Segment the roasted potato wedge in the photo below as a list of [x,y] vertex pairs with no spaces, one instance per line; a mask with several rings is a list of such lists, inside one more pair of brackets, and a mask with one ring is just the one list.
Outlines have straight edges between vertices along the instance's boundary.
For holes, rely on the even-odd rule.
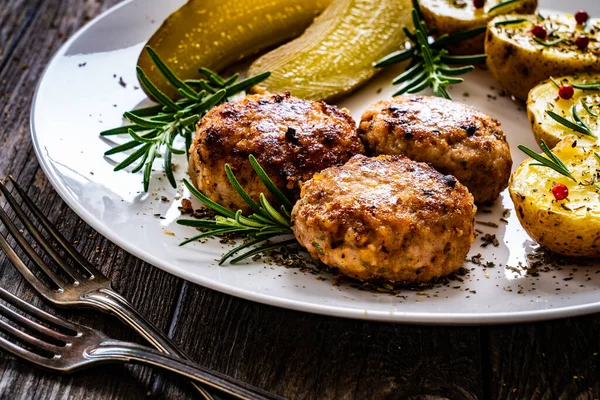
[[[205,67],[218,71],[239,60],[275,45],[284,42],[301,34],[325,8],[332,0],[218,0],[190,0],[184,6],[169,16],[150,39],[148,43],[177,75],[184,79],[200,78],[199,67]],[[166,81],[155,67],[147,53],[143,51],[138,60],[138,64],[161,90],[172,96],[180,96]]]
[[[530,159],[524,161],[513,174],[509,186],[509,191],[522,226],[535,241],[556,253],[567,256],[600,257],[600,190],[598,181],[600,177],[600,161],[594,153],[600,151],[600,145],[565,139],[552,150],[567,165],[577,182],[576,182],[546,167],[534,165],[534,160]],[[556,200],[551,191],[554,184],[565,184],[570,193],[564,201]]]
[[528,93],[527,108],[528,115],[536,141],[540,144],[543,139],[550,148],[554,147],[559,141],[566,138],[574,140],[578,138],[582,140],[595,141],[596,139],[577,132],[566,127],[549,116],[547,111],[551,111],[573,122],[573,106],[575,106],[578,117],[594,132],[600,132],[600,123],[597,117],[589,113],[585,108],[582,102],[584,102],[588,109],[594,114],[600,115],[600,90],[583,90],[575,88],[573,97],[568,100],[559,97],[557,85],[567,84],[581,87],[581,85],[592,85],[597,82],[600,88],[600,74],[581,74],[572,76],[568,76],[545,81],[534,88]]
[[[524,0],[504,6],[488,12],[492,8],[505,0],[488,0],[484,9],[475,8],[472,0],[419,0],[423,16],[429,29],[438,37],[444,34],[451,34],[466,31],[483,25],[487,25],[488,21],[497,16],[511,13],[528,14],[533,14],[537,8],[538,0]],[[479,54],[484,52],[485,33],[448,47],[451,53],[460,55]]]
[[[589,19],[587,27],[578,25],[573,15],[547,16],[542,18],[536,15],[511,15],[497,17],[489,22],[484,49],[487,55],[487,65],[492,76],[511,94],[525,101],[529,91],[540,82],[552,76],[572,75],[583,72],[600,72],[600,19]],[[548,35],[545,39],[536,38],[531,31],[536,24],[544,27]],[[589,45],[583,50],[576,45],[576,38],[586,34],[590,39]],[[519,23],[509,23],[508,21],[526,20]]]

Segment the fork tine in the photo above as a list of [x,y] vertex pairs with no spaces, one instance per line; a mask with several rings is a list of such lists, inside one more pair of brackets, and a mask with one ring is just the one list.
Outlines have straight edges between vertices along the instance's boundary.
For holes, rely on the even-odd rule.
[[27,267],[8,243],[4,237],[0,234],[0,247],[9,259],[25,279],[42,295],[48,298],[52,295],[52,289],[50,288],[32,273],[32,271]]
[[0,182],[0,190],[7,200],[13,210],[29,232],[30,232],[39,245],[53,258],[57,265],[63,269],[75,282],[75,284],[78,284],[80,279],[84,278],[80,273],[70,266],[64,258],[52,246],[35,226],[20,207],[15,199],[3,183]]
[[103,276],[103,274],[77,251],[70,243],[50,222],[43,213],[27,195],[23,189],[19,185],[14,177],[9,176],[10,180],[22,199],[36,216],[43,227],[60,245],[75,260],[90,274],[92,279],[95,276]]
[[16,344],[9,341],[1,335],[0,337],[0,348],[1,348],[17,357],[19,357],[31,362],[40,366],[47,366],[48,358],[39,355],[21,347]]
[[0,288],[0,299],[10,304],[16,308],[28,314],[33,316],[46,323],[65,329],[74,333],[75,335],[78,331],[78,327],[76,324],[72,323],[48,313],[34,306],[14,295],[2,288]]
[[48,328],[36,322],[25,317],[2,304],[0,304],[0,315],[2,315],[8,319],[10,319],[21,326],[28,328],[29,330],[34,331],[41,335],[67,343],[69,336],[57,331]]
[[[64,281],[53,272],[47,265],[37,254],[31,246],[25,239],[18,229],[10,219],[4,210],[0,207],[0,219],[18,244],[37,266],[42,269],[47,276],[61,289],[64,287]],[[3,238],[5,240],[0,240],[0,247],[6,251],[6,247],[10,248],[8,242]],[[27,268],[23,262],[21,263],[23,267]]]
[[55,355],[59,353],[59,347],[39,339],[27,333],[16,328],[11,325],[0,319],[0,330],[14,337],[21,342],[38,349],[46,351]]

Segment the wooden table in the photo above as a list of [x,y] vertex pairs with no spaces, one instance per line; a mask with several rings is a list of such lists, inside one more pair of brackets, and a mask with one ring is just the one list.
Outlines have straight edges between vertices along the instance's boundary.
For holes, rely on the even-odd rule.
[[[0,0],[0,176],[11,174],[29,188],[29,194],[84,254],[113,280],[115,287],[199,363],[286,397],[294,398],[487,399],[591,399],[600,397],[599,361],[600,325],[598,316],[522,325],[494,327],[425,327],[354,321],[307,314],[251,303],[197,286],[168,274],[131,256],[106,240],[80,220],[58,197],[39,168],[30,140],[29,117],[32,96],[45,66],[61,44],[85,23],[119,1],[115,0]],[[69,376],[60,376],[42,371],[0,352],[0,399],[90,399],[194,398],[194,393],[187,382],[172,375],[140,367],[106,366]],[[110,317],[86,311],[60,313],[78,321],[101,329],[117,338],[138,340],[134,333]],[[42,303],[5,258],[0,254],[0,285],[18,295]]]

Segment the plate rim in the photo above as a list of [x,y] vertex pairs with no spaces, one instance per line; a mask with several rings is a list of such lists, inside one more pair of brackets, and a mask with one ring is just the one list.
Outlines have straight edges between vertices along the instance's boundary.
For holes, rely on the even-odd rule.
[[135,246],[120,239],[116,233],[107,228],[102,222],[82,207],[60,182],[50,166],[51,161],[45,157],[37,137],[34,117],[41,85],[53,64],[66,53],[69,47],[93,25],[126,5],[141,0],[126,0],[108,9],[85,24],[63,44],[50,59],[39,79],[32,100],[30,115],[30,129],[35,155],[42,170],[54,189],[65,203],[84,221],[100,234],[117,246],[154,267],[198,285],[232,296],[270,306],[327,316],[370,321],[409,324],[450,326],[469,326],[496,325],[542,321],[578,316],[600,312],[600,301],[590,303],[551,309],[495,313],[458,313],[379,311],[372,311],[296,301],[292,299],[263,294],[249,290],[235,287],[190,273],[158,258]]

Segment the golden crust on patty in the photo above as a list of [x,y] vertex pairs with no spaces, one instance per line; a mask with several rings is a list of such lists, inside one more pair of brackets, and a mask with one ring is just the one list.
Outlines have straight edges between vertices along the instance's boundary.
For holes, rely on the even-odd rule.
[[477,203],[493,202],[508,185],[512,164],[512,160],[508,143],[498,121],[469,106],[437,97],[411,95],[407,95],[376,103],[363,114],[359,128],[359,133],[369,155],[391,154],[402,154],[415,161],[427,162],[444,174],[454,175],[473,195]]
[[346,111],[322,102],[305,101],[286,94],[253,95],[239,101],[226,103],[215,108],[203,117],[197,129],[197,135],[190,149],[189,173],[195,186],[213,200],[233,210],[251,211],[246,204],[229,183],[223,166],[228,163],[241,184],[252,197],[256,199],[262,191],[272,201],[266,189],[249,164],[248,155],[253,154],[277,186],[293,198],[299,197],[301,183],[311,178],[314,173],[331,166],[343,164],[354,155],[364,153],[364,148],[357,134],[355,122]]
[[443,175],[424,163],[414,162],[403,156],[382,156],[370,158],[360,155],[354,157],[343,166],[331,167],[317,174],[302,186],[301,199],[297,202],[292,212],[293,230],[298,241],[310,252],[311,256],[349,276],[361,280],[379,279],[396,282],[427,282],[434,278],[452,273],[461,267],[474,239],[474,222],[476,210],[472,196],[467,189],[452,176]]

